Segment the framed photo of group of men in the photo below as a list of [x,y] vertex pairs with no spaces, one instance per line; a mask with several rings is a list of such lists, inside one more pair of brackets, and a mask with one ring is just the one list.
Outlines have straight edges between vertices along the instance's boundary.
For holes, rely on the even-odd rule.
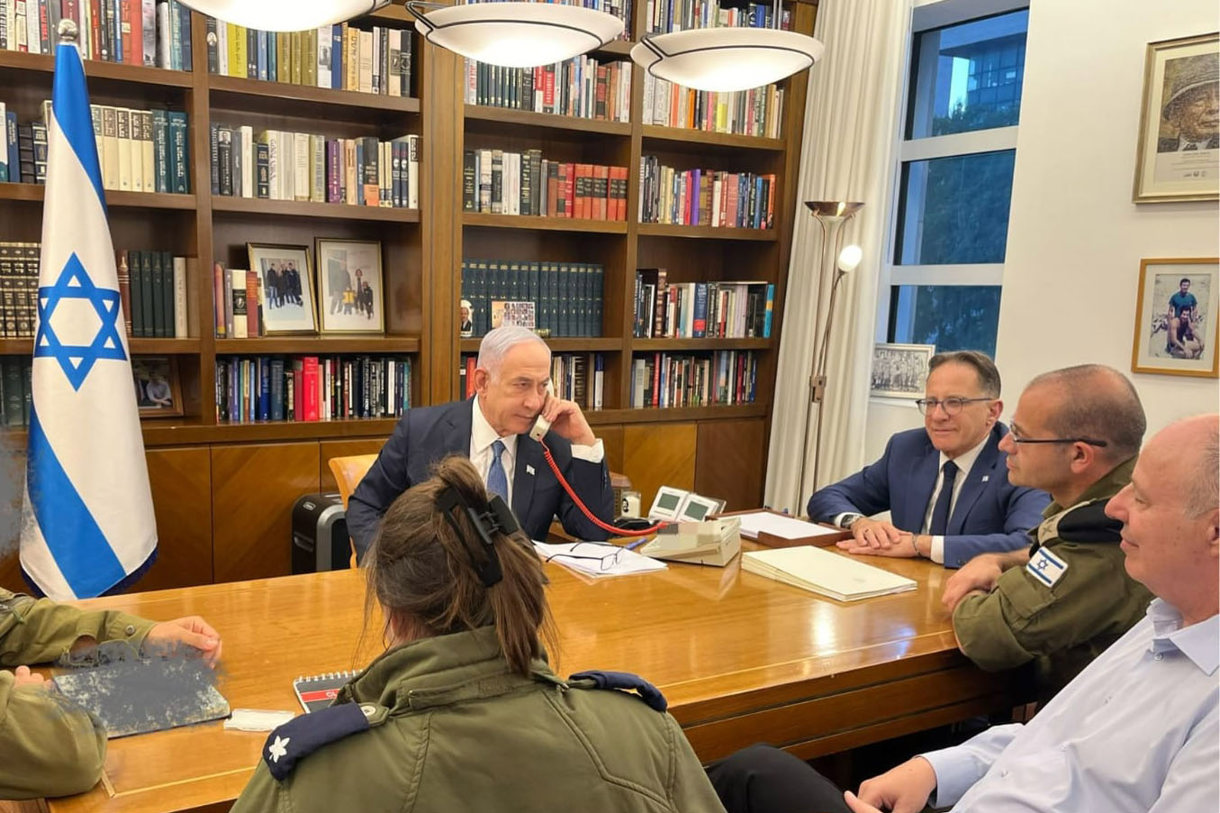
[[385,328],[381,243],[374,241],[317,238],[312,256],[317,257],[317,287],[309,246],[247,243],[250,267],[257,275],[262,290],[263,320],[267,335],[313,334],[384,334]]
[[874,347],[870,386],[870,395],[875,396],[914,399],[922,398],[930,360],[936,349],[933,345],[911,344],[877,343]]

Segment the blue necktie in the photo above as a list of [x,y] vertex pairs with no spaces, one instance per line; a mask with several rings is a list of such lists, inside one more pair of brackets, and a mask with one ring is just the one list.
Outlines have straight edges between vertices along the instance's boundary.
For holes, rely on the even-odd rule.
[[500,495],[507,503],[508,499],[508,485],[506,473],[501,461],[501,456],[505,449],[503,442],[498,439],[492,443],[492,459],[487,478],[487,488],[493,494]]
[[942,536],[946,533],[949,516],[955,478],[959,470],[957,465],[952,461],[947,461],[943,467],[943,482],[932,513],[929,529],[929,533],[934,536]]

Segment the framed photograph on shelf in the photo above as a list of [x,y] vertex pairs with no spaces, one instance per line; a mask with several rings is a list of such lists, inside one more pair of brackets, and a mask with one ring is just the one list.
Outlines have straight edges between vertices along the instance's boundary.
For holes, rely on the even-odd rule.
[[381,243],[373,241],[365,241],[319,238],[316,242],[316,255],[318,259],[320,290],[319,310],[322,334],[384,334],[385,328]]
[[1132,357],[1132,372],[1151,373],[1218,378],[1217,331],[1217,306],[1220,301],[1220,258],[1188,258],[1184,259],[1145,259],[1141,261]]
[[266,335],[312,334],[317,332],[317,327],[309,246],[302,246],[247,243],[250,267],[258,276],[262,291],[262,320]]
[[916,400],[924,395],[929,362],[935,351],[934,345],[877,343],[874,347],[870,388],[870,396],[902,398]]
[[181,385],[178,373],[177,358],[170,356],[134,356],[131,361],[137,403],[141,417],[167,417],[183,415]]
[[1220,199],[1220,124],[1216,111],[1220,103],[1220,35],[1212,33],[1150,43],[1147,49],[1133,200],[1137,203]]

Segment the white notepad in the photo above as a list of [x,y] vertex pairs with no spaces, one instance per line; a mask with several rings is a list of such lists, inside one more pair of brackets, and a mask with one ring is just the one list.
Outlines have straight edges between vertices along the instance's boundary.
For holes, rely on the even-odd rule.
[[799,546],[747,552],[743,554],[743,570],[842,601],[850,601],[916,589],[916,581],[813,546]]

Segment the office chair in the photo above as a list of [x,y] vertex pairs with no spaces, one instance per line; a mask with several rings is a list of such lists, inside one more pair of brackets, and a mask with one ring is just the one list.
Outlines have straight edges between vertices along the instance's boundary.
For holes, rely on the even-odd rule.
[[[329,467],[336,481],[343,507],[347,511],[349,497],[377,458],[377,454],[367,454],[341,457],[333,457],[328,460]],[[357,566],[357,559],[354,545],[349,536],[349,540],[352,550],[350,563],[354,570]]]

